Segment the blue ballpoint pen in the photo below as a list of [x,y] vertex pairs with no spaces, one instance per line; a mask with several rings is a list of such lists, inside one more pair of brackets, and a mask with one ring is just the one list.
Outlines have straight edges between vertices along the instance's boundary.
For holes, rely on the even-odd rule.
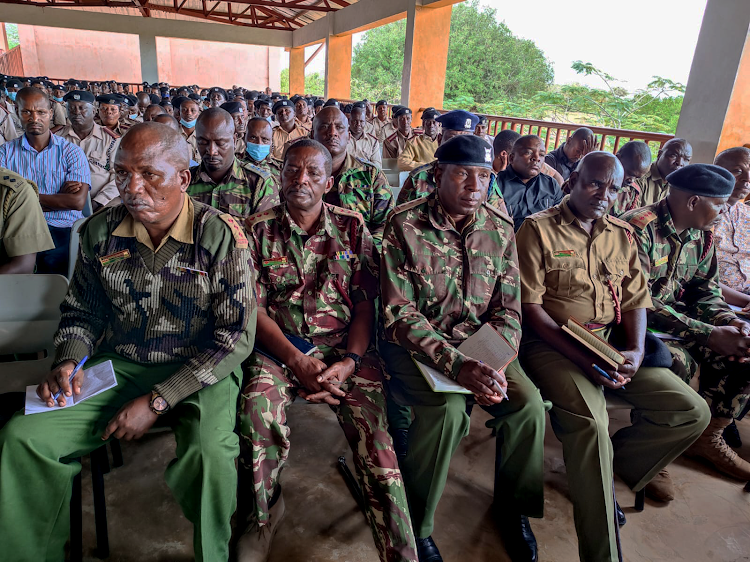
[[[87,360],[89,356],[84,356],[84,358],[76,365],[71,374],[69,378],[69,384],[71,384],[73,379],[81,368],[82,368],[84,364]],[[53,401],[57,401],[58,398],[62,392],[62,388],[60,388],[57,393],[53,396]]]
[[[611,377],[608,373],[595,364],[592,364],[592,368],[594,368],[598,373],[606,378],[612,382],[618,385],[618,381],[617,381]],[[621,388],[625,388],[624,384]]]

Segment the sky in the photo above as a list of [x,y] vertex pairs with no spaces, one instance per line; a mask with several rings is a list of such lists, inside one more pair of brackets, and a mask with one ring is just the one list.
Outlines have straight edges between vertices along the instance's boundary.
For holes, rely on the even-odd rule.
[[[551,61],[555,74],[555,84],[578,82],[593,86],[602,86],[598,78],[578,76],[570,67],[575,60],[592,63],[597,67],[621,80],[620,85],[631,91],[645,87],[656,75],[686,84],[707,0],[630,0],[618,3],[607,0],[532,0],[532,5],[506,0],[481,0],[479,5],[497,9],[497,18],[505,23],[516,36],[533,40]],[[325,59],[324,48],[306,69],[307,73],[319,72],[324,75]],[[280,63],[282,68],[288,67],[288,53],[284,52]],[[353,35],[353,45],[361,41],[362,33]],[[306,48],[306,58],[312,54],[317,46]],[[667,44],[678,46],[667,50]]]

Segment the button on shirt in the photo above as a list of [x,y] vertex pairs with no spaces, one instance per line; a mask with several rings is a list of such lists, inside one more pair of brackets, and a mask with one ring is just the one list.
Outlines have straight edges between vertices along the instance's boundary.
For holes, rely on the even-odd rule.
[[[83,150],[79,147],[51,133],[48,146],[38,153],[29,143],[25,134],[0,146],[0,167],[7,168],[36,183],[41,195],[53,195],[59,193],[64,183],[69,181],[85,183],[90,186],[91,182],[89,164]],[[83,217],[82,212],[77,210],[56,210],[43,212],[49,227],[70,228],[75,221]]]
[[559,185],[552,177],[540,173],[525,184],[510,165],[505,170],[498,173],[496,180],[509,214],[514,218],[514,230],[518,231],[525,218],[530,215],[547,209],[560,203],[564,197]]
[[631,227],[623,221],[607,216],[595,221],[590,234],[584,230],[568,205],[569,196],[560,205],[527,218],[517,235],[517,246],[523,249],[519,254],[523,304],[540,304],[554,321],[562,325],[571,317],[583,323],[610,324],[615,320],[615,303],[612,293],[614,288],[622,312],[652,306],[646,279],[641,269],[637,243]]

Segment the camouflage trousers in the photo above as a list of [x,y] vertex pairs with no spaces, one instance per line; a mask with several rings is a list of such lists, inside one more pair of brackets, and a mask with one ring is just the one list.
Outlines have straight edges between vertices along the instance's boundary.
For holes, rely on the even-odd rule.
[[[417,560],[415,540],[411,524],[404,484],[387,427],[384,390],[379,362],[375,354],[367,354],[363,359],[361,369],[340,386],[347,396],[339,399],[340,405],[330,407],[336,414],[353,454],[355,467],[366,504],[366,514],[380,559],[389,562]],[[253,516],[261,526],[268,522],[269,504],[278,486],[280,473],[288,457],[290,445],[286,411],[293,401],[300,386],[293,374],[262,355],[253,352],[245,366],[245,382],[241,397],[240,419],[242,450],[240,461],[246,475],[248,468],[252,470]],[[338,360],[337,355],[316,353],[315,357],[331,364]]]
[[699,387],[698,393],[706,400],[710,408],[712,416],[718,418],[739,417],[750,397],[750,364],[741,364],[729,361],[725,358],[720,357],[710,350],[694,342],[684,342],[664,341],[673,356],[673,363],[671,370],[681,379],[689,384],[700,366]]

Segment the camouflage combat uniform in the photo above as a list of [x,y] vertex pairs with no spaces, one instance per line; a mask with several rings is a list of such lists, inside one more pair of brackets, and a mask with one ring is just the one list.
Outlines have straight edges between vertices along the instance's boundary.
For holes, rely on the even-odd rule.
[[[609,214],[615,217],[620,217],[627,212],[634,210],[642,206],[642,188],[637,182],[633,181],[630,184],[621,188],[614,203],[610,209]],[[569,193],[569,191],[564,191],[564,193]]]
[[[405,181],[399,194],[397,201],[398,205],[427,196],[435,190],[436,186],[434,175],[435,168],[437,167],[437,160],[433,160],[432,162],[416,168],[411,172]],[[493,172],[490,187],[490,193],[487,200],[488,204],[502,211],[507,214],[507,210],[501,193],[497,186]]]
[[634,208],[639,208],[644,206],[651,205],[663,199],[668,194],[669,188],[669,183],[662,177],[657,165],[657,161],[654,161],[644,176],[635,181],[641,190]]
[[750,388],[750,365],[731,362],[708,349],[706,345],[714,326],[725,326],[737,318],[722,297],[718,277],[718,268],[712,232],[689,229],[678,235],[666,199],[627,214],[622,217],[634,226],[640,244],[639,253],[643,270],[649,282],[654,308],[649,314],[648,327],[683,338],[684,342],[666,342],[675,359],[671,370],[688,383],[700,365],[699,394],[709,403],[713,417],[735,417],[739,415],[748,399]]
[[[347,348],[347,336],[354,306],[361,302],[374,300],[377,295],[377,279],[372,258],[372,239],[358,213],[324,204],[318,232],[310,237],[295,224],[284,205],[250,217],[245,224],[252,241],[252,259],[258,270],[257,291],[259,304],[284,332],[298,336],[317,346],[315,357],[329,364],[340,361]],[[367,506],[367,515],[381,561],[417,560],[403,482],[386,424],[382,375],[377,357],[371,348],[363,357],[362,368],[342,384],[341,389],[347,394],[339,406],[331,406],[349,442]],[[292,402],[300,385],[291,371],[258,353],[253,353],[247,363],[240,416],[243,445],[243,464],[252,466],[255,517],[260,526],[268,523],[269,503],[277,488],[280,473],[288,457],[290,430],[286,424],[286,409]]]
[[348,153],[339,172],[334,175],[334,187],[325,195],[324,200],[330,204],[357,212],[361,214],[377,248],[381,246],[383,228],[388,215],[394,206],[393,193],[387,179],[382,171],[373,164],[357,158]]
[[270,154],[260,162],[258,162],[253,159],[245,152],[241,158],[238,154],[237,157],[243,164],[248,163],[267,172],[276,178],[276,181],[280,184],[280,176],[284,161],[278,160],[271,155]]
[[[517,350],[521,335],[520,281],[513,225],[509,217],[484,203],[461,232],[457,230],[435,194],[398,206],[390,216],[384,233],[380,278],[385,343],[379,348],[389,374],[402,387],[404,399],[413,408],[415,420],[409,429],[408,453],[401,463],[416,535],[421,538],[431,536],[435,511],[446,483],[450,461],[461,440],[469,431],[469,417],[466,413],[466,394],[432,392],[410,357],[433,366],[454,380],[467,358],[456,347],[486,323],[490,324]],[[509,400],[484,408],[492,417],[486,424],[505,438],[498,445],[500,451],[498,468],[503,477],[496,480],[496,497],[503,497],[503,506],[512,512],[541,518],[543,509],[543,463],[544,407],[538,391],[520,368],[516,360],[506,368]]]
[[243,219],[258,212],[272,208],[281,203],[278,178],[266,171],[248,162],[242,162],[234,157],[232,167],[219,184],[214,183],[202,164],[191,168],[191,183],[186,192],[196,200],[230,215]]
[[[177,442],[176,459],[167,467],[166,478],[187,518],[194,524],[195,559],[210,562],[229,559],[230,520],[236,505],[236,458],[239,452],[238,438],[234,432],[242,364],[253,346],[257,311],[248,243],[239,225],[231,217],[185,197],[179,216],[156,249],[142,224],[135,221],[123,205],[104,208],[81,226],[80,250],[55,339],[56,354],[53,366],[90,356],[86,368],[110,359],[119,385],[69,409],[56,409],[43,415],[25,416],[20,411],[0,432],[0,543],[12,553],[7,560],[63,560],[68,533],[67,517],[73,476],[80,470],[80,463],[60,460],[84,455],[102,446],[101,433],[123,404],[157,391],[172,408],[164,418],[173,428]],[[29,477],[45,486],[28,486]]]

